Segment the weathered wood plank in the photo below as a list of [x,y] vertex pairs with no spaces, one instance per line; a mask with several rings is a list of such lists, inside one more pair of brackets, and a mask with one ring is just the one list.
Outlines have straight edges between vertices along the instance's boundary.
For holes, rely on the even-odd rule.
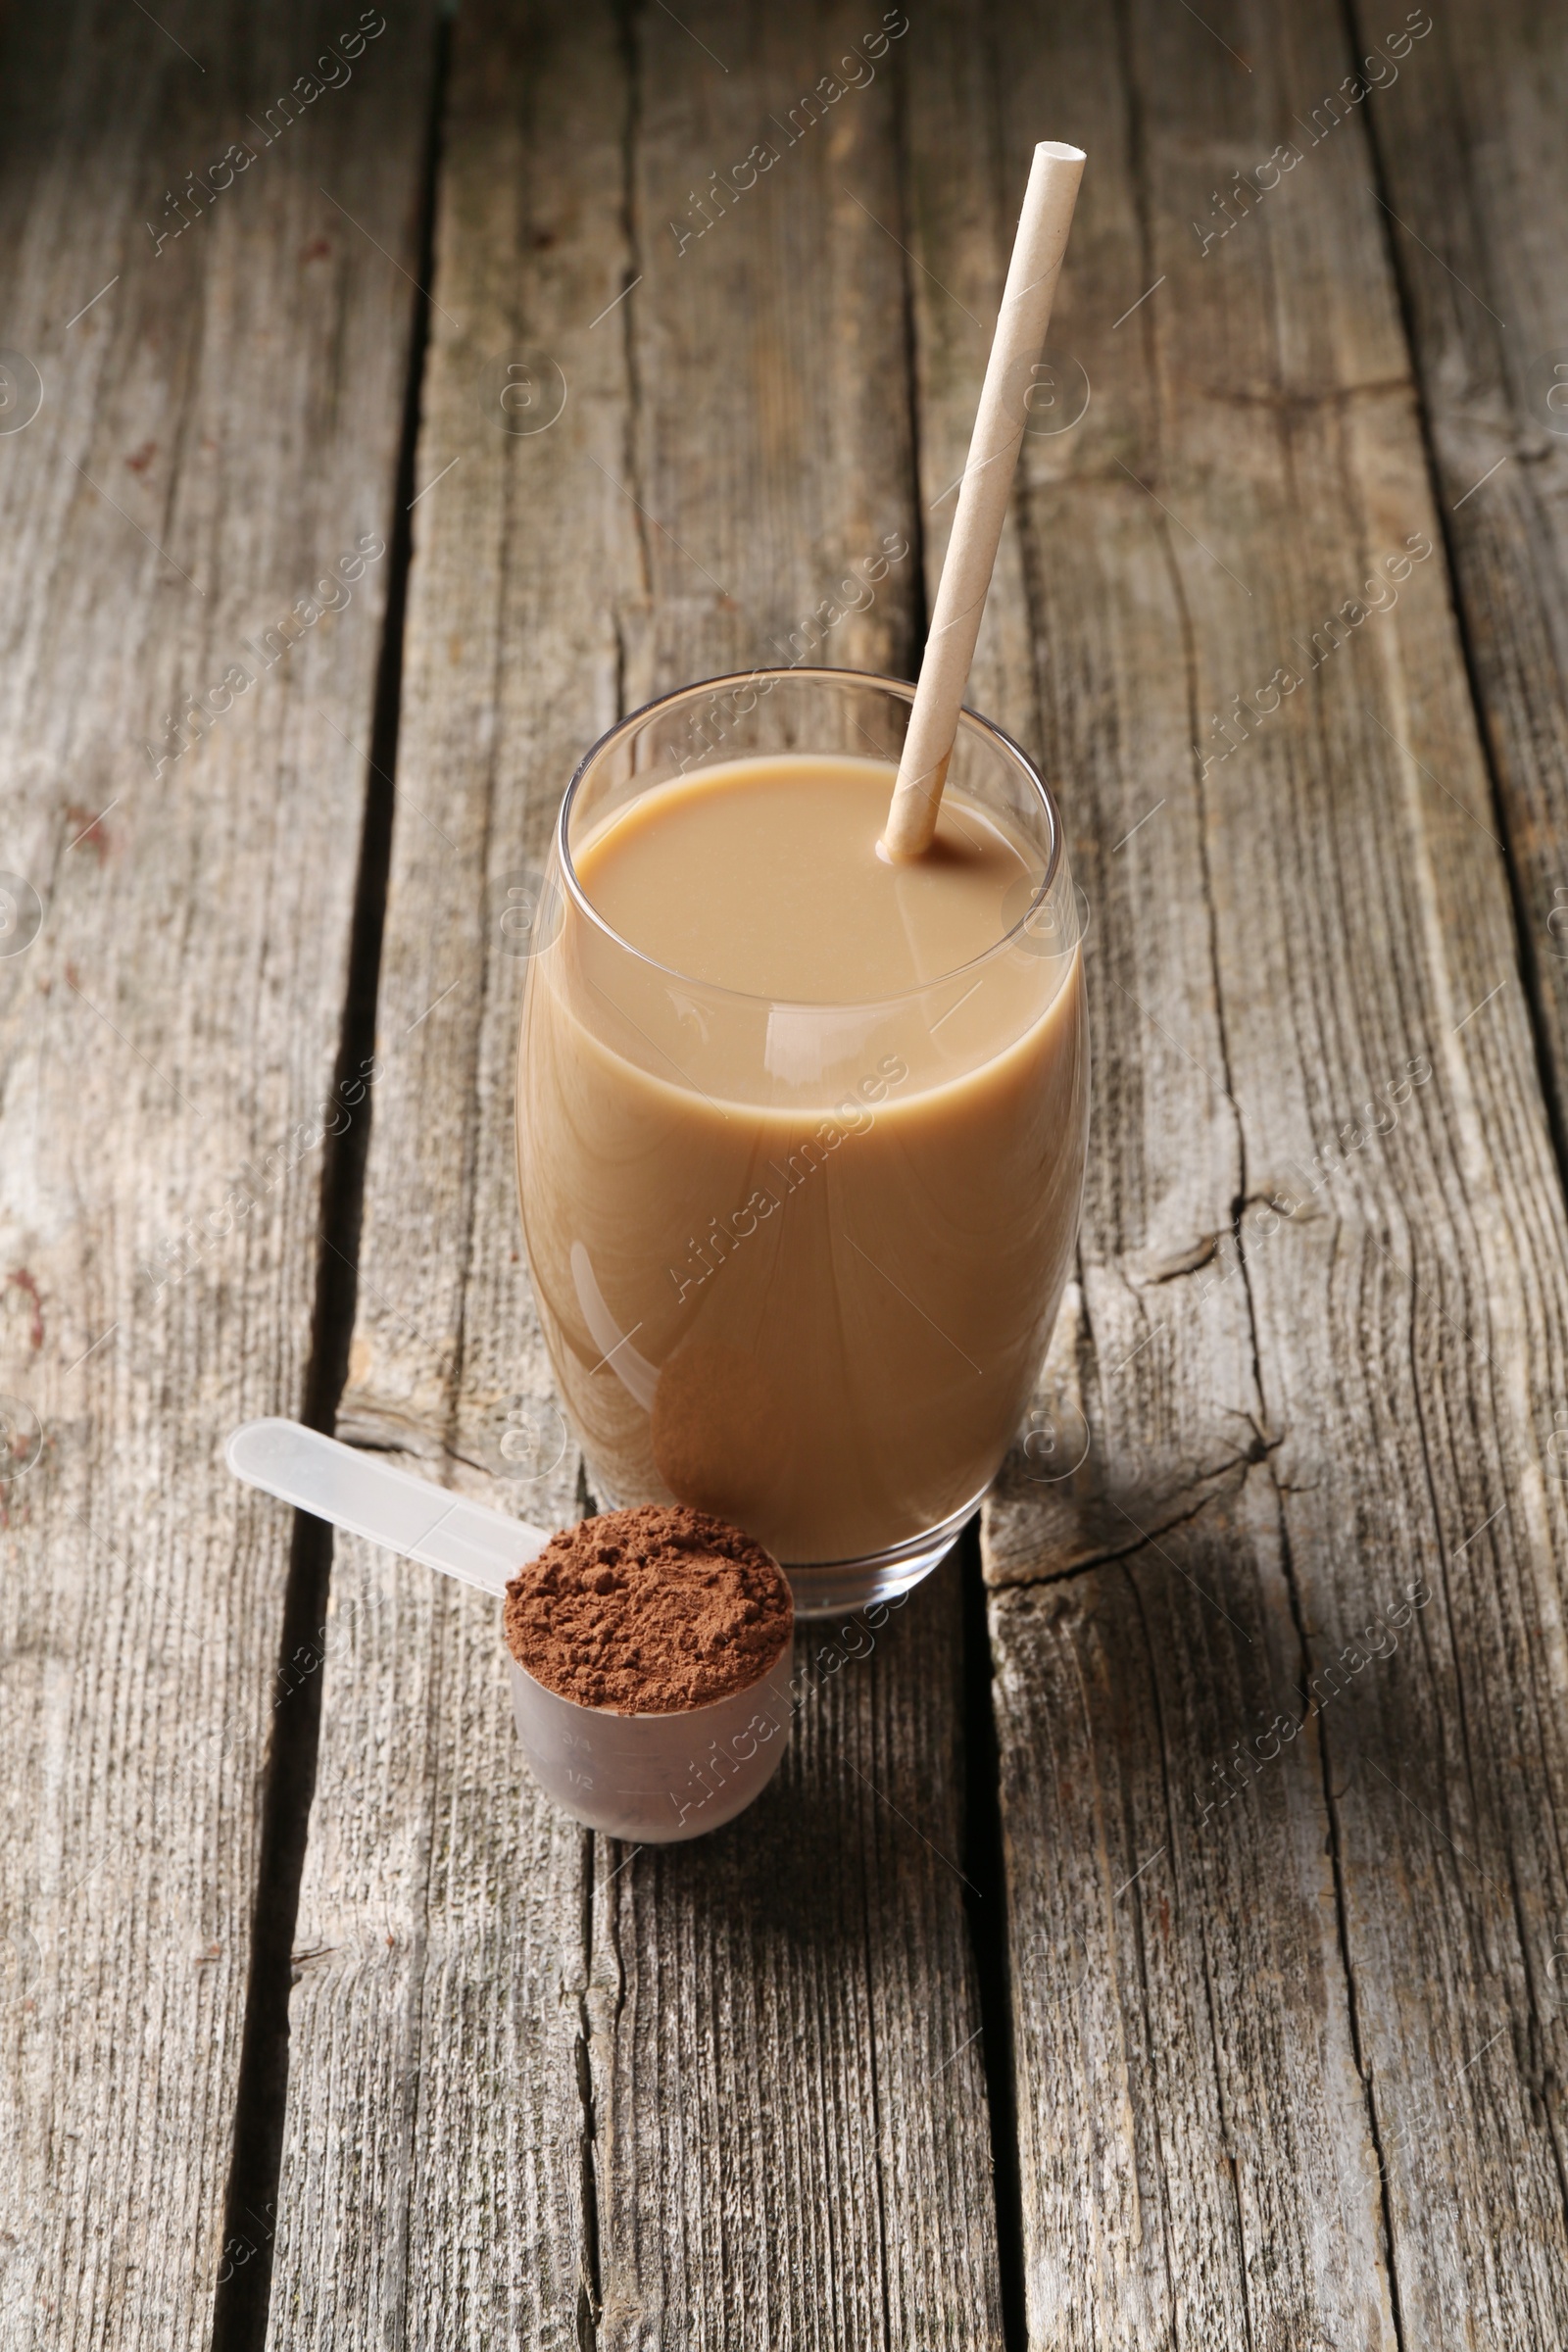
[[[536,1796],[512,1740],[494,1609],[366,1563],[384,1605],[356,1612],[351,1663],[327,1673],[318,1787],[304,1889],[272,2341],[290,2350],[346,2339],[561,2345],[583,2330],[604,2347],[999,2343],[993,2193],[976,2000],[961,1913],[956,1590],[942,1579],[878,1636],[868,1664],[831,1655],[782,1776],[758,1809],[710,1843],[638,1853],[578,1836]],[[679,680],[770,659],[858,559],[911,522],[899,251],[890,234],[896,193],[889,79],[880,72],[795,138],[770,128],[867,27],[846,9],[647,12],[626,48],[607,8],[466,11],[456,25],[423,425],[400,758],[360,1309],[343,1433],[422,1459],[436,1475],[538,1517],[576,1515],[575,1455],[526,1484],[500,1479],[502,1436],[550,1394],[520,1252],[513,1174],[511,1066],[522,973],[498,929],[509,877],[537,858],[575,758],[617,711]],[[564,372],[565,407],[538,435],[505,434],[474,394],[478,372],[531,348]],[[823,660],[869,667],[907,663],[915,583],[906,562],[868,609],[834,627]],[[701,235],[693,194],[768,137],[779,160]]]
[[[956,1590],[950,1572],[883,1637],[885,1662],[845,1679],[799,1727],[799,1750],[768,1818],[656,1873],[639,1858],[596,1908],[590,2006],[595,2093],[611,2132],[599,2186],[610,2344],[640,2345],[640,2314],[658,2312],[665,2339],[726,2352],[735,2344],[991,2343],[1000,2339],[994,2223],[976,2001],[961,1914]],[[638,495],[725,590],[719,597],[662,533],[650,534],[651,642],[630,648],[628,699],[694,674],[799,657],[850,667],[906,670],[911,655],[912,565],[897,564],[875,605],[832,622],[849,567],[912,537],[891,77],[899,52],[852,55],[877,18],[839,4],[790,16],[713,6],[680,16],[730,72],[705,70],[676,25],[647,21],[633,218],[674,223],[637,254],[649,274],[630,314],[638,398]],[[676,242],[706,209],[680,200],[713,169],[728,182],[758,140],[778,158],[690,247]],[[690,2195],[691,2159],[703,2147],[732,2151],[711,2198]],[[813,122],[804,94],[837,89]],[[684,2228],[671,2244],[671,2204],[680,2198]],[[691,387],[723,387],[710,409]]]
[[1432,11],[1433,31],[1401,59],[1382,48],[1387,30],[1373,10],[1355,9],[1362,76],[1386,85],[1365,101],[1380,176],[1385,231],[1405,306],[1443,513],[1517,889],[1524,961],[1544,1017],[1544,1043],[1560,1136],[1568,1132],[1568,326],[1560,292],[1568,267],[1568,159],[1560,130],[1568,105],[1568,19],[1561,6],[1474,5]]
[[[1091,153],[1054,341],[1087,366],[1095,403],[1081,429],[1031,451],[1016,549],[976,699],[1045,746],[1065,790],[1090,902],[1098,1092],[1078,1324],[1054,1354],[1054,1383],[1086,1409],[1094,1445],[1080,1473],[1032,1505],[1027,1455],[987,1522],[1008,1863],[1031,2342],[1071,2344],[1556,2341],[1568,2303],[1549,1964],[1562,1888],[1561,1558],[1568,1532],[1547,1450],[1564,1359],[1564,1220],[1518,980],[1517,948],[1439,553],[1397,574],[1397,601],[1360,584],[1407,544],[1439,538],[1362,125],[1352,112],[1221,239],[1210,191],[1265,159],[1350,67],[1334,12],[1137,10],[1122,29],[1094,12],[1000,13],[990,55],[937,37],[910,50],[917,258],[979,318],[993,301],[1030,140],[1046,127]],[[924,467],[933,497],[960,459],[976,366],[942,294],[916,273]],[[984,158],[967,198],[939,161],[956,151]],[[1369,1096],[1389,1132],[1349,1147]],[[1229,741],[1209,718],[1248,705]],[[1427,1602],[1388,1614],[1417,1578]]]
[[[396,827],[378,1006],[376,1125],[367,1181],[356,1333],[339,1428],[351,1440],[396,1449],[537,1520],[574,1517],[578,1466],[564,1455],[539,1478],[502,1484],[500,1441],[549,1390],[521,1258],[511,1165],[511,1066],[523,964],[501,949],[506,875],[542,854],[552,808],[583,740],[614,716],[613,537],[598,526],[587,451],[614,466],[623,427],[623,356],[612,334],[581,335],[619,282],[626,95],[609,12],[586,10],[567,27],[470,12],[454,28],[436,224],[436,273],[416,478],[421,484],[406,631]],[[270,2341],[293,2348],[355,2339],[446,2342],[458,2307],[468,2342],[573,2342],[594,2276],[583,2209],[584,2115],[578,2089],[587,1839],[535,1796],[515,1748],[493,1604],[343,1544],[333,1577],[362,1600],[348,1664],[325,1681],[318,1777],[304,1882]],[[560,347],[572,370],[564,410],[537,435],[509,433],[498,394],[511,357]]]
[[[1003,51],[1004,78],[1025,75],[1013,168],[1040,124],[1086,142],[1092,159],[1053,342],[1087,366],[1097,404],[1070,434],[1029,437],[1014,569],[992,620],[980,703],[1048,747],[1090,899],[1097,1104],[1079,1308],[1053,1349],[1054,1451],[1031,1446],[988,1520],[988,1569],[998,1584],[1127,1557],[1064,1588],[994,1602],[1031,2343],[1287,2342],[1394,2342],[1378,2257],[1378,2203],[1337,1952],[1321,1786],[1278,1775],[1264,1823],[1241,1845],[1229,1810],[1196,1841],[1211,1771],[1295,1653],[1275,1505],[1259,1453],[1266,1428],[1243,1286],[1214,1255],[1245,1189],[1213,988],[1200,811],[1192,789],[1186,654],[1164,551],[1105,445],[1134,463],[1151,403],[1135,375],[1118,405],[1104,339],[1125,303],[1136,213],[1112,58],[1080,31],[1067,47],[1080,114],[1063,124],[1045,92],[1062,61],[1015,24]],[[921,260],[980,318],[995,309],[1006,216],[952,204],[934,172],[918,179]],[[934,490],[960,460],[975,359],[938,296],[916,297],[931,368],[921,439]],[[957,46],[929,54],[915,82],[915,155],[960,90],[972,112],[940,135],[985,142],[986,79]],[[1038,1483],[1077,1457],[1085,1406],[1096,1441],[1076,1479]]]
[[[40,371],[42,408],[0,441],[2,858],[39,892],[44,921],[33,944],[0,963],[1,1390],[20,1399],[9,1432],[42,1424],[41,1458],[5,1486],[0,1658],[5,1729],[0,2031],[0,2344],[178,2348],[206,2342],[221,2228],[288,1528],[246,1502],[220,1463],[222,1436],[245,1415],[300,1408],[315,1289],[324,1100],[333,1085],[366,780],[364,759],[385,592],[387,539],[413,295],[407,280],[430,51],[429,12],[409,8],[272,129],[255,123],[323,49],[318,10],[135,14],[82,5],[10,21],[0,61],[0,226],[9,273],[4,334]],[[348,557],[346,585],[317,586]]]

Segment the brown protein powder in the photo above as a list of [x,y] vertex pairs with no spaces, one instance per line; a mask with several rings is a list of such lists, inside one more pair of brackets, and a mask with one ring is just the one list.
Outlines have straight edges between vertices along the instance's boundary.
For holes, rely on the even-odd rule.
[[554,1536],[539,1555],[509,1582],[504,1609],[504,1635],[513,1656],[539,1684],[580,1704],[624,1713],[668,1713],[710,1704],[744,1690],[773,1668],[791,1636],[794,1609],[786,1578],[767,1552],[730,1523],[683,1505],[649,1505],[603,1514]]

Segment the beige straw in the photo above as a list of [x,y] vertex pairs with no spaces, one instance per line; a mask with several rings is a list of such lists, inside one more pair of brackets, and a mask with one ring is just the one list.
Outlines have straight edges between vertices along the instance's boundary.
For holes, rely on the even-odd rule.
[[1085,159],[1083,150],[1054,141],[1036,147],[919,677],[882,846],[895,860],[917,857],[930,848],[1025,424],[1025,398],[1043,346]]

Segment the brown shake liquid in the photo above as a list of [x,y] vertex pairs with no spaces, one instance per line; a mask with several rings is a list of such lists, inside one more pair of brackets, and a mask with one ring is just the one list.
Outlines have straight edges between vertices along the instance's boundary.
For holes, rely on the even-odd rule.
[[736,1522],[790,1565],[857,1559],[916,1538],[973,1502],[995,1472],[1026,1407],[1071,1260],[1082,1178],[1089,1080],[1081,964],[1069,909],[998,948],[1032,906],[1041,861],[1023,836],[950,791],[930,856],[895,868],[876,856],[895,772],[881,760],[774,754],[714,766],[646,791],[573,847],[577,880],[604,930],[568,904],[559,937],[532,964],[518,1059],[518,1177],[528,1252],[552,1356],[607,1501],[671,1497]]

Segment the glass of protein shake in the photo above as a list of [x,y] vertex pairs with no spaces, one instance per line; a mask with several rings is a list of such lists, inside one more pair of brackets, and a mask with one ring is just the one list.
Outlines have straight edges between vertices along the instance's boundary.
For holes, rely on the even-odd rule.
[[1046,783],[1022,750],[979,715],[962,712],[932,850],[899,864],[878,848],[915,690],[881,676],[798,667],[713,681],[667,696],[622,721],[588,752],[566,792],[533,931],[519,1043],[517,1127],[520,1207],[536,1297],[556,1378],[604,1508],[674,1499],[738,1523],[785,1565],[802,1615],[843,1610],[906,1590],[936,1565],[988,1486],[1026,1411],[1074,1252],[1086,1156],[1089,1062],[1079,924],[1060,820]]

